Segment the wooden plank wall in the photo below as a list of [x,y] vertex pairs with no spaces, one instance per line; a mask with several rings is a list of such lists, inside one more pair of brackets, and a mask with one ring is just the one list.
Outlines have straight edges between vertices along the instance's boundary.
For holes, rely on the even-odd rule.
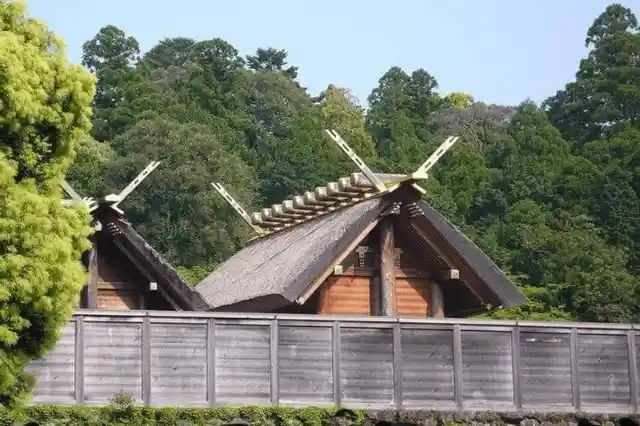
[[349,407],[398,407],[445,410],[544,411],[580,411],[598,413],[632,413],[638,410],[640,326],[572,323],[568,324],[389,318],[199,313],[79,311],[64,331],[56,348],[41,361],[33,362],[29,368],[40,380],[34,395],[36,403],[72,404],[78,402],[89,404],[106,404],[109,398],[121,392],[133,395],[139,403],[152,405],[203,406],[218,404],[280,404],[315,405],[338,404]]

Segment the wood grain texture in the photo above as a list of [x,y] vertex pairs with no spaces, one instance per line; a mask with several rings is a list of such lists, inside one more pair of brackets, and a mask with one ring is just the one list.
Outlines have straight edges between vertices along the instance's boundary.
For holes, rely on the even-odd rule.
[[400,316],[410,316],[427,317],[429,314],[429,281],[422,278],[396,278],[396,288],[397,314]]
[[373,302],[371,297],[374,281],[369,277],[348,276],[340,277],[333,276],[328,279],[323,286],[319,302],[318,314],[333,315],[371,315]]
[[164,323],[156,324],[152,323],[150,329],[150,348],[151,404],[186,406],[207,404],[207,391],[206,362],[207,358],[206,335],[206,324],[170,324]]
[[381,314],[385,316],[391,316],[396,315],[396,278],[394,226],[391,218],[387,217],[381,221],[379,226],[380,244],[380,286]]
[[[134,310],[140,308],[140,301],[144,291],[148,285],[148,281],[134,266],[129,259],[124,256],[112,242],[105,237],[97,239],[97,256],[95,256],[95,277],[94,290],[89,285],[89,303],[91,303],[91,297],[94,297],[95,308],[107,310]],[[94,291],[94,296],[90,295]]]
[[[75,317],[80,327],[75,331],[73,322],[66,327],[58,344],[44,359],[33,362],[27,369],[39,379],[34,394],[34,403],[74,404],[76,379],[78,394],[88,404],[105,404],[114,396],[121,393],[133,396],[138,403],[143,403],[142,389],[145,385],[145,402],[159,406],[208,405],[212,404],[267,405],[273,404],[332,405],[336,400],[347,406],[395,407],[401,400],[405,407],[447,410],[455,408],[454,389],[460,389],[461,409],[471,411],[514,411],[517,399],[525,410],[553,413],[576,409],[572,404],[572,382],[577,383],[580,410],[586,413],[633,413],[630,389],[637,372],[630,369],[630,348],[640,349],[623,326],[583,324],[553,325],[518,324],[518,333],[513,332],[514,325],[499,325],[494,322],[462,323],[457,327],[450,323],[404,320],[394,326],[383,317],[375,321],[370,318],[309,318],[302,316],[268,316],[236,317],[207,315],[166,317],[150,312],[142,319],[139,314],[84,313]],[[207,340],[207,320],[216,323]],[[577,335],[575,352],[570,349],[570,338]],[[577,366],[575,380],[572,374],[572,353]],[[460,346],[456,348],[455,329],[460,330]]]
[[270,400],[270,331],[268,326],[236,324],[223,326],[216,325],[215,332],[215,385],[216,399],[217,403],[238,404],[268,404]]
[[142,371],[141,348],[141,323],[119,322],[89,323],[84,324],[84,391],[85,401],[89,404],[107,404],[109,399],[118,394],[125,394],[132,395],[137,401],[141,402]]
[[393,341],[391,329],[352,328],[350,327],[341,329],[340,340],[341,351],[340,356],[342,400],[346,403],[377,403],[390,404],[394,401],[393,386]]
[[403,401],[410,406],[421,406],[427,401],[430,406],[437,406],[445,408],[454,406],[453,339],[453,330],[415,329],[402,330],[402,385]]
[[430,303],[429,310],[429,316],[436,318],[445,318],[444,309],[444,299],[442,291],[439,283],[432,280],[429,284],[429,299]]
[[514,406],[511,333],[499,331],[465,330],[462,333],[462,362],[463,398],[466,403],[472,406],[479,406],[491,410],[505,410]]
[[562,408],[570,407],[572,402],[570,349],[570,334],[559,330],[544,330],[520,331],[520,359],[522,402],[524,407],[537,407],[544,406]]
[[33,393],[33,402],[38,403],[57,403],[70,404],[75,401],[74,386],[74,380],[75,366],[74,362],[75,346],[75,323],[71,322],[63,328],[60,338],[55,348],[48,353],[43,359],[34,361],[29,365],[26,371],[36,376],[38,380],[38,384]]
[[322,403],[327,404],[333,402],[332,355],[332,330],[328,327],[304,327],[282,326],[279,331],[278,354],[279,383],[280,399],[283,403]]
[[133,290],[120,290],[100,289],[97,293],[97,309],[112,310],[132,310],[139,309],[140,299],[140,292]]
[[579,381],[581,402],[583,407],[607,407],[611,410],[618,411],[630,405],[630,382],[626,335],[586,334],[578,333],[578,367],[580,372]]

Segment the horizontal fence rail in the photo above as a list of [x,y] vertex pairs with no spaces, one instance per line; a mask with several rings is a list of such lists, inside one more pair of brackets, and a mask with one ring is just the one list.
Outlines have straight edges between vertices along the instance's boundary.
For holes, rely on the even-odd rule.
[[56,348],[43,359],[32,363],[28,369],[39,378],[33,402],[63,404],[104,404],[117,394],[130,394],[138,403],[159,406],[268,405],[339,405],[348,407],[441,409],[445,410],[544,411],[578,411],[600,413],[638,413],[639,385],[640,326],[598,324],[416,319],[201,313],[79,311],[64,330]]

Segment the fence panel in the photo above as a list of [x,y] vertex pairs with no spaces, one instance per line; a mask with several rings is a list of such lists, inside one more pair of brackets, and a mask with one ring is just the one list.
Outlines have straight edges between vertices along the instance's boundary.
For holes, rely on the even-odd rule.
[[63,330],[57,346],[44,359],[33,362],[27,369],[39,378],[34,394],[34,403],[71,404],[75,403],[104,404],[116,394],[130,394],[140,403],[163,406],[250,405],[278,404],[366,406],[374,408],[400,407],[443,410],[570,411],[631,413],[638,410],[640,374],[638,363],[640,352],[640,333],[628,326],[573,324],[475,322],[466,320],[441,321],[337,318],[263,315],[241,316],[194,313],[161,314],[150,312],[114,313],[79,312]]
[[587,333],[578,331],[578,360],[580,399],[582,409],[593,410],[604,412],[622,412],[629,411],[631,405],[631,380],[629,368],[629,350],[627,342],[627,334],[622,332],[609,331],[605,334],[601,332],[595,333]]
[[571,338],[570,329],[547,328],[533,329],[521,328],[519,333],[520,359],[520,379],[521,399],[523,408],[530,409],[544,407],[550,410],[566,411],[572,408]]
[[36,403],[52,403],[71,404],[75,402],[75,363],[74,359],[75,355],[75,321],[72,321],[63,328],[60,339],[58,341],[56,347],[47,354],[43,359],[32,362],[27,369],[28,372],[35,375],[38,380],[38,384],[33,394],[33,401]]
[[239,324],[220,324],[216,323],[214,336],[215,358],[215,399],[218,404],[269,404],[271,400],[270,329],[269,325]]
[[435,328],[426,329],[416,328],[408,328],[401,331],[402,356],[402,374],[401,378],[403,401],[406,406],[435,406],[451,409],[455,408],[453,347],[453,329],[444,330]]
[[108,403],[110,398],[119,394],[127,394],[133,396],[137,402],[142,402],[142,321],[121,321],[121,317],[112,322],[108,317],[106,321],[92,321],[88,319],[84,320],[83,341],[83,392],[84,398],[82,402],[90,404],[103,404]]
[[150,327],[150,403],[156,405],[193,405],[200,406],[207,405],[207,326],[205,322],[192,324],[158,323],[151,322]]
[[330,325],[318,326],[281,325],[279,329],[278,353],[279,401],[283,403],[320,403],[330,405],[334,400],[332,338],[332,329]]
[[465,407],[485,407],[498,410],[513,409],[514,405],[513,370],[511,331],[507,328],[503,331],[486,331],[479,328],[462,329],[462,373],[463,399]]
[[390,406],[394,404],[393,332],[391,328],[382,329],[372,328],[359,328],[351,326],[340,329],[340,374],[342,394],[341,400],[346,404],[377,404]]

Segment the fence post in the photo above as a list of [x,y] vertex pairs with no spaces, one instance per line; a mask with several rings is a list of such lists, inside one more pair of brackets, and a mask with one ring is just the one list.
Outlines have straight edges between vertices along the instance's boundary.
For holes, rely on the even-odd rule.
[[580,410],[581,406],[580,399],[580,391],[579,370],[578,349],[579,351],[578,336],[577,329],[573,326],[571,330],[570,341],[570,353],[571,363],[572,397],[572,404],[575,410]]
[[639,396],[638,393],[638,371],[636,351],[636,340],[635,329],[628,330],[627,338],[629,361],[630,386],[631,404],[634,415],[640,412],[638,401]]
[[334,321],[332,328],[332,376],[333,384],[334,404],[339,407],[341,404],[341,396],[342,398],[341,389],[340,364],[340,354],[341,350],[340,337],[340,324],[338,321]]
[[277,318],[272,320],[270,327],[270,367],[271,401],[272,405],[277,405],[279,401],[279,386],[278,351],[278,321]]
[[402,332],[400,324],[394,324],[393,329],[393,386],[395,403],[397,410],[401,409],[403,405],[402,382],[402,367],[403,369],[402,360]]
[[207,322],[207,372],[207,398],[210,406],[215,406],[215,318],[210,318]]
[[147,314],[143,318],[141,336],[141,344],[142,384],[142,396],[144,405],[148,406],[151,405],[151,339],[150,332],[151,334],[150,319],[147,311]]
[[457,409],[462,411],[463,407],[463,390],[462,367],[462,343],[461,328],[459,324],[455,324],[453,330],[453,363],[454,385],[454,397]]
[[75,400],[78,405],[84,403],[84,318],[82,314],[76,314],[75,317],[74,366],[74,386]]
[[512,367],[513,381],[514,403],[517,411],[520,412],[522,409],[522,399],[520,369],[520,330],[519,326],[514,326],[511,335],[512,351]]

